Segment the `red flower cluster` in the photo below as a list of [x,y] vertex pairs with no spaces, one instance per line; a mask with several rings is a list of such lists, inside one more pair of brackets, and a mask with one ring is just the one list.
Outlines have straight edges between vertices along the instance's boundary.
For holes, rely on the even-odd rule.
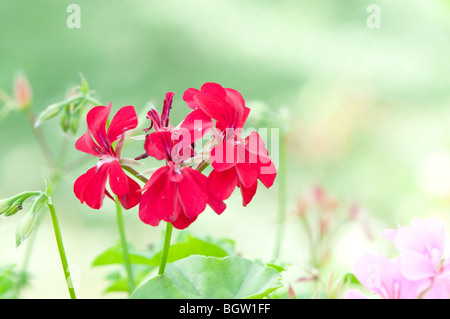
[[[258,178],[267,188],[272,185],[276,176],[276,169],[260,136],[255,132],[244,138],[240,135],[250,111],[240,93],[233,89],[225,88],[215,83],[205,83],[200,90],[192,88],[185,91],[183,99],[192,110],[177,127],[172,126],[169,118],[174,92],[167,92],[161,114],[155,109],[149,110],[147,118],[151,119],[151,127],[145,131],[155,130],[146,135],[144,146],[146,153],[139,158],[151,156],[158,160],[165,160],[165,165],[156,170],[141,190],[136,182],[124,173],[119,162],[125,132],[137,127],[137,118],[133,107],[127,106],[119,110],[106,131],[106,123],[111,107],[98,106],[90,111],[87,117],[88,132],[77,141],[76,149],[100,157],[99,163],[75,182],[74,191],[79,200],[96,209],[100,208],[105,194],[112,197],[105,187],[108,175],[112,192],[117,195],[122,206],[127,209],[136,206],[139,202],[139,217],[144,223],[157,226],[162,219],[180,230],[188,227],[208,205],[219,215],[227,208],[223,201],[229,198],[236,187],[240,187],[244,207],[250,202],[256,191]],[[214,147],[206,150],[213,169],[208,177],[199,170],[190,167],[198,155],[195,149],[195,143],[202,139],[209,130],[214,131]],[[112,143],[119,139],[114,151]]]

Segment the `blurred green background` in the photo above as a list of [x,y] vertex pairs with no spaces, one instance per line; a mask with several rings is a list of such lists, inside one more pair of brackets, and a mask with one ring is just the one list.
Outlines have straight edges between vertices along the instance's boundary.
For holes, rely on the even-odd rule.
[[[160,108],[166,91],[175,91],[172,121],[176,124],[189,111],[182,99],[183,90],[211,81],[240,91],[249,105],[265,105],[277,114],[289,110],[285,121],[272,123],[270,127],[289,128],[287,188],[288,212],[282,257],[299,269],[306,266],[305,235],[295,213],[298,198],[316,184],[321,184],[345,205],[356,202],[364,208],[375,233],[399,223],[409,225],[413,217],[439,217],[449,225],[450,191],[450,0],[393,1],[335,0],[307,1],[216,0],[120,1],[1,1],[0,5],[0,87],[6,92],[12,92],[12,79],[19,70],[26,74],[33,88],[33,111],[37,114],[50,104],[63,99],[68,89],[79,83],[79,72],[83,73],[99,100],[106,104],[112,101],[115,110],[124,105],[134,105],[138,112],[144,111],[148,101]],[[73,181],[97,161],[93,158],[62,179],[54,193],[69,262],[79,267],[81,283],[77,291],[80,298],[123,297],[121,293],[104,295],[106,269],[91,268],[93,258],[118,240],[113,204],[108,200],[100,211],[93,211],[78,202],[72,192]],[[277,185],[268,190],[261,185],[251,204],[242,208],[239,190],[227,201],[228,209],[221,217],[208,210],[189,228],[193,232],[234,239],[244,257],[269,260],[273,249],[278,207]],[[22,113],[12,112],[0,122],[0,199],[26,190],[42,189],[45,161]],[[46,213],[36,235],[30,262],[31,285],[22,295],[29,298],[60,298],[67,295],[49,217]],[[339,235],[334,252],[333,267],[347,272],[362,252],[371,250],[379,252],[379,237],[370,242],[357,226]],[[14,231],[21,217],[20,213],[10,218],[0,218],[0,264],[21,264],[27,245],[15,248]],[[135,209],[126,213],[126,228],[130,242],[141,249],[161,237],[163,227],[153,228],[140,222]],[[62,134],[56,119],[42,126],[56,156],[61,146]],[[67,5],[77,3],[81,9],[81,29],[67,28]],[[369,28],[365,23],[370,14],[365,10],[373,2],[381,7],[381,28]],[[68,159],[77,159],[80,155],[73,147],[75,139],[70,139]],[[138,149],[129,156],[140,155]]]

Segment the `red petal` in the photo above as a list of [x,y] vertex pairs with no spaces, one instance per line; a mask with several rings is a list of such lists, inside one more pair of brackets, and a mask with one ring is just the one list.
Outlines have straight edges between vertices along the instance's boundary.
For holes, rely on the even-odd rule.
[[182,138],[185,139],[190,135],[190,139],[187,143],[191,144],[202,138],[207,131],[214,126],[214,124],[209,116],[205,114],[202,110],[198,109],[189,113],[183,121],[180,130],[179,134],[187,137]]
[[110,103],[108,107],[102,106],[98,106],[91,109],[87,115],[87,125],[89,130],[97,143],[101,148],[105,149],[106,152],[110,152],[111,148],[107,138],[106,131],[106,125],[108,117],[109,116],[112,104]]
[[84,195],[83,197],[84,190],[86,186],[96,173],[96,167],[92,167],[94,168],[89,169],[86,173],[82,175],[75,181],[73,190],[76,196],[80,201],[82,203],[84,203]]
[[238,149],[232,140],[226,140],[226,142],[218,145],[213,148],[210,156],[212,165],[215,170],[222,171],[227,170],[235,166],[239,162],[245,162],[238,154]]
[[119,197],[121,197],[128,193],[129,190],[128,177],[123,170],[121,166],[117,160],[114,160],[108,164],[110,168],[109,177],[109,182],[112,192],[118,196]]
[[208,190],[211,195],[213,199],[221,201],[225,200],[230,197],[232,193],[237,185],[238,181],[236,171],[232,168],[224,171],[218,171],[214,169],[210,174],[208,178]]
[[144,148],[147,154],[159,160],[166,159],[170,159],[171,151],[172,151],[173,143],[170,131],[158,131],[150,134],[146,136],[146,140],[144,144]]
[[[268,188],[272,186],[276,177],[276,170],[275,165],[271,162],[270,161],[270,166],[267,166],[267,165],[260,168],[261,169],[261,173],[258,174],[258,177],[267,189]],[[275,172],[273,173],[270,172]]]
[[193,222],[197,219],[197,216],[192,218],[187,217],[184,213],[180,213],[178,216],[178,218],[172,222],[172,225],[176,228],[181,230],[186,228]]
[[82,203],[84,202],[90,207],[94,209],[99,209],[102,205],[105,194],[106,181],[108,176],[109,168],[108,164],[102,164],[98,170],[95,166],[89,170],[76,181],[74,187],[74,191],[76,195]]
[[155,198],[154,193],[150,191],[147,191],[142,195],[139,207],[139,217],[141,221],[147,224],[154,226],[158,226],[161,220],[156,214],[154,209],[155,201],[154,203]]
[[118,198],[124,209],[130,209],[138,205],[141,199],[141,193],[139,184],[136,182],[131,178],[127,176],[128,180],[129,189],[127,193],[126,194],[122,196],[118,196]]
[[[207,204],[218,214],[220,214],[226,209],[226,205],[223,201],[219,200],[216,199],[212,197],[209,191],[207,191],[208,195],[208,200]],[[200,175],[196,174],[193,175],[197,182],[203,189],[207,190],[208,188],[208,179],[204,175],[200,173]],[[198,177],[200,178],[198,180],[197,176]],[[202,176],[204,177],[199,177]]]
[[256,192],[257,188],[257,182],[255,182],[251,187],[247,188],[242,185],[240,185],[241,194],[243,199],[243,206],[245,207],[252,199]]
[[224,88],[218,84],[214,83],[205,83],[202,87],[200,92],[193,96],[194,101],[198,107],[210,117],[216,120],[216,127],[221,130],[225,130],[227,128],[234,128],[233,124],[236,116],[234,108],[227,103],[226,98],[226,92]]
[[112,120],[109,126],[107,133],[108,140],[110,144],[111,144],[121,136],[125,131],[133,129],[137,127],[138,123],[137,115],[133,106],[125,106],[120,109],[116,114]]
[[226,204],[222,201],[217,200],[215,199],[211,196],[209,196],[208,199],[208,204],[214,211],[216,213],[220,215],[226,208]]
[[193,100],[195,105],[202,110],[209,116],[216,120],[216,127],[222,131],[228,128],[242,128],[248,116],[250,110],[246,108],[244,100],[239,92],[233,89],[226,89],[216,83],[206,83],[201,87],[201,91],[189,97]]
[[75,148],[80,151],[96,156],[102,156],[103,154],[100,147],[94,142],[89,131],[88,130],[85,134],[78,139],[75,145]]
[[207,181],[207,177],[201,173],[189,167],[185,167],[181,169],[183,179],[178,183],[178,187],[177,191],[179,196],[184,213],[188,218],[194,218],[196,217],[205,210],[208,200]]
[[240,184],[247,188],[251,187],[257,180],[257,173],[255,169],[249,164],[245,163],[240,163],[235,166],[235,168]]
[[139,209],[139,216],[143,222],[154,226],[158,225],[160,220],[164,220],[170,222],[174,220],[173,216],[174,210],[175,195],[174,188],[172,184],[170,170],[169,166],[163,166],[154,173],[144,188],[147,189],[142,196],[142,197]]
[[230,88],[225,88],[227,96],[226,99],[229,105],[233,108],[236,115],[236,123],[234,127],[238,128],[242,128],[244,125],[250,112],[249,108],[245,107],[245,102],[242,96],[239,92],[235,90]]
[[183,99],[191,109],[196,109],[197,107],[197,106],[194,100],[194,96],[199,92],[199,90],[194,88],[190,88],[186,90],[183,95]]
[[264,185],[268,188],[272,186],[274,182],[276,175],[276,170],[275,166],[268,155],[268,152],[263,141],[257,132],[252,132],[246,139],[246,161],[252,165],[256,170],[259,178]]

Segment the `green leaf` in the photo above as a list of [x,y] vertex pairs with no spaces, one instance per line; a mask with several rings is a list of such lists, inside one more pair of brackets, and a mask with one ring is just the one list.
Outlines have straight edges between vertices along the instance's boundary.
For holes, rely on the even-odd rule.
[[[109,248],[98,256],[93,262],[92,266],[98,266],[118,264],[124,264],[122,248],[121,243],[117,243],[116,245]],[[130,263],[135,264],[139,264],[154,265],[154,264],[149,257],[141,253],[135,252],[133,248],[129,246],[129,251]]]
[[14,273],[13,272],[13,265],[12,265],[0,268],[0,299],[8,299],[16,297],[15,294],[16,286],[15,282],[14,277],[16,277]]
[[[104,291],[104,293],[113,292],[129,292],[129,284],[127,274],[123,271],[115,271],[111,273],[105,278],[111,283]],[[133,268],[133,275],[136,286],[155,268],[144,265],[138,265],[140,266],[135,265]]]
[[[234,254],[234,244],[231,240],[225,239],[218,239],[214,240],[208,237],[198,238],[191,235],[184,235],[179,240],[181,241],[172,245],[171,244],[169,251],[168,264],[192,255],[198,255],[218,257],[225,257]],[[159,265],[162,253],[161,251],[152,257],[151,263],[155,265]]]
[[344,275],[344,284],[357,285],[361,285],[359,281],[355,276],[355,275],[351,273],[348,273]]
[[271,267],[268,267],[259,262],[253,262],[240,256],[230,256],[222,258],[193,255],[188,257],[166,265],[166,270],[163,275],[159,275],[151,279],[136,289],[130,298],[137,299],[235,299],[248,298],[259,299],[264,297],[282,286],[280,273]]
[[28,284],[28,274],[24,272],[20,272],[16,270],[16,265],[6,265],[0,267],[0,299],[10,299],[19,298],[18,294],[21,288]]

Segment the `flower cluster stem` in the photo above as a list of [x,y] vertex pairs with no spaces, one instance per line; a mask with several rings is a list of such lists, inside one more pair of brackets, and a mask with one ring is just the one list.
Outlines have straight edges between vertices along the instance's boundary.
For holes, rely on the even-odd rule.
[[67,259],[63,243],[59,224],[55,209],[53,204],[49,198],[47,204],[50,211],[56,240],[59,253],[68,289],[69,293],[71,299],[76,299],[76,296],[74,287],[71,276]]
[[163,252],[162,253],[161,260],[158,272],[158,276],[164,274],[165,268],[167,261],[170,245],[171,238],[173,227],[172,223],[167,223],[165,236]]
[[131,264],[126,239],[124,225],[121,205],[119,201],[117,195],[115,199],[116,205],[116,209],[117,221],[120,237],[121,243],[124,262],[125,269],[127,273],[129,289],[130,293],[134,292],[135,286]]

